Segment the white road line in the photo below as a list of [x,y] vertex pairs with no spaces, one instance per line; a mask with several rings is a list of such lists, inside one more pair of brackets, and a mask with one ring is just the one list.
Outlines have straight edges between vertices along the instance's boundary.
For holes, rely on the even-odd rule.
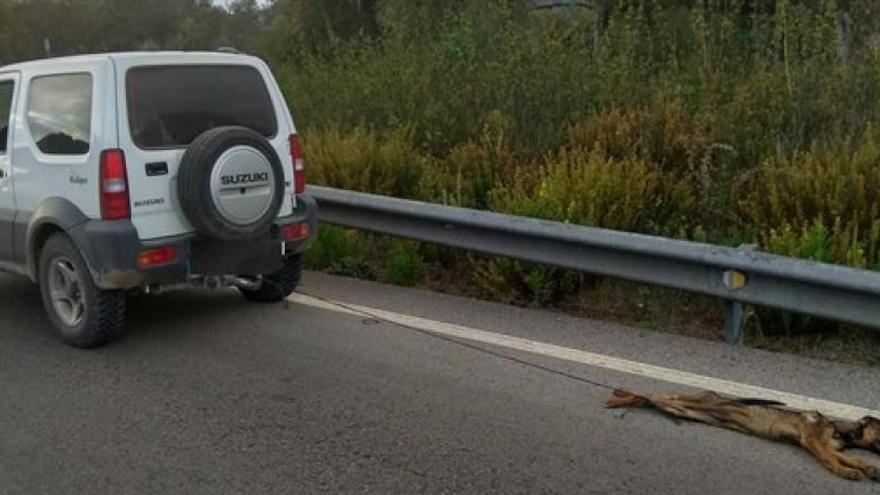
[[769,399],[786,403],[790,407],[806,410],[817,410],[829,416],[844,419],[859,419],[865,416],[880,417],[880,411],[804,396],[687,372],[540,342],[392,312],[378,309],[342,303],[345,307],[301,294],[295,294],[288,298],[291,302],[320,309],[362,317],[368,315],[391,323],[395,323],[437,334],[563,360],[705,390],[711,390],[731,396]]

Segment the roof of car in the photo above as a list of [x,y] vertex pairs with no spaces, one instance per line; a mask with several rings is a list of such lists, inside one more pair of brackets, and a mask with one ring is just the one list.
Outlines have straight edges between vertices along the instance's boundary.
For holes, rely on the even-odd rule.
[[214,59],[218,61],[227,60],[231,57],[242,58],[253,58],[249,55],[224,51],[211,52],[203,51],[143,51],[139,52],[124,52],[80,55],[40,59],[0,67],[0,72],[7,72],[44,67],[49,65],[74,62],[79,63],[97,62],[101,61],[112,60],[119,62],[141,62],[148,63],[152,60],[175,58],[175,57],[192,59],[196,58],[202,61],[210,61]]

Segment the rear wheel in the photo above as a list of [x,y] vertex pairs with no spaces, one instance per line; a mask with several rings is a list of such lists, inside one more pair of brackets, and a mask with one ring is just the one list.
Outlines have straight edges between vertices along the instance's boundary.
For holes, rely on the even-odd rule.
[[125,315],[125,291],[104,291],[96,286],[88,269],[78,250],[69,238],[62,234],[55,234],[48,239],[40,254],[39,271],[39,281],[44,307],[51,321],[63,340],[72,345],[83,348],[93,348],[106,344],[120,336],[124,329]]
[[297,287],[301,278],[302,270],[302,259],[301,255],[293,255],[285,258],[283,268],[275,273],[263,276],[262,283],[259,289],[253,290],[241,288],[240,290],[245,297],[251,301],[263,303],[275,303],[280,302],[287,298]]

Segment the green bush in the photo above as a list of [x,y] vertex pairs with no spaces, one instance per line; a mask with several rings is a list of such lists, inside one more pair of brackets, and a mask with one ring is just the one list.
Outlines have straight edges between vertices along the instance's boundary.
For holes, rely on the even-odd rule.
[[[561,150],[558,155],[547,157],[541,166],[522,167],[512,178],[502,181],[491,193],[490,209],[504,213],[619,230],[677,235],[695,229],[690,213],[695,203],[694,192],[688,182],[666,175],[658,166],[653,166],[638,158],[608,158],[607,150],[590,152],[575,148]],[[487,293],[501,299],[527,302],[536,305],[546,305],[575,290],[580,284],[568,271],[505,260],[491,259],[478,263],[474,272],[475,282]]]
[[423,179],[423,191],[427,200],[446,204],[472,208],[485,209],[489,207],[489,198],[491,193],[499,184],[503,178],[515,173],[518,168],[522,166],[522,159],[511,150],[509,143],[509,120],[496,111],[487,117],[481,134],[476,142],[468,142],[457,145],[444,157],[435,161],[432,166],[427,167]]
[[[340,34],[326,49],[279,58],[275,70],[305,132],[313,183],[586,225],[732,245],[755,243],[768,252],[880,270],[880,134],[871,129],[880,125],[880,46],[873,21],[880,13],[878,3],[866,0],[662,2],[631,0],[610,3],[610,10],[565,9],[564,13],[528,10],[526,2],[498,0],[411,1],[379,0],[374,23],[361,35],[327,24]],[[426,279],[432,269],[470,275],[469,280],[491,297],[526,304],[551,304],[583,289],[583,278],[566,271],[360,235],[348,237],[344,250],[330,235],[318,265],[413,284]],[[826,330],[828,323],[760,310],[759,323],[791,333]],[[849,31],[838,29],[849,18]]]
[[406,128],[379,133],[363,127],[358,127],[349,132],[342,132],[338,126],[332,125],[322,129],[313,129],[308,132],[304,140],[308,161],[310,181],[314,183],[340,188],[407,198],[418,198],[421,179],[429,160],[412,146],[409,132]]
[[427,266],[418,251],[418,244],[410,241],[395,239],[390,242],[390,246],[385,263],[385,279],[394,284],[405,286],[413,286],[420,282],[423,278],[427,270]]
[[745,176],[740,186],[739,215],[744,224],[755,229],[763,247],[773,252],[865,268],[880,268],[880,255],[878,248],[880,229],[880,146],[876,132],[870,131],[854,146],[839,145],[815,145],[811,150],[784,160],[769,160],[762,166]]
[[517,1],[460,1],[443,4],[387,0],[381,4],[379,21],[384,35],[377,39],[358,39],[339,45],[331,57],[321,54],[300,57],[282,86],[297,112],[298,119],[308,127],[337,123],[348,129],[364,124],[382,129],[411,125],[415,143],[437,155],[443,155],[459,144],[478,139],[485,116],[497,110],[510,119],[511,142],[520,150],[536,156],[561,143],[563,123],[587,112],[595,97],[588,89],[595,72],[583,63],[590,48],[589,33],[580,28],[581,15],[545,17],[523,10]]
[[469,266],[470,280],[486,297],[505,302],[540,307],[551,305],[578,291],[585,279],[582,274],[553,267],[538,265],[505,258],[489,257],[469,257]]
[[304,255],[304,262],[308,268],[327,272],[333,274],[368,280],[378,280],[377,262],[373,259],[379,250],[381,242],[372,237],[353,230],[346,229],[336,226],[321,224],[318,235]]
[[338,227],[325,224],[321,224],[318,230],[318,234],[304,255],[304,260],[307,266],[313,269],[320,270],[327,270],[333,266],[338,260],[351,256],[355,249],[346,230]]
[[538,170],[523,170],[493,191],[491,205],[494,211],[618,230],[654,233],[673,233],[691,229],[690,214],[695,201],[694,192],[687,182],[666,175],[657,167],[635,158],[609,159],[603,153],[564,149],[557,155],[548,157]]

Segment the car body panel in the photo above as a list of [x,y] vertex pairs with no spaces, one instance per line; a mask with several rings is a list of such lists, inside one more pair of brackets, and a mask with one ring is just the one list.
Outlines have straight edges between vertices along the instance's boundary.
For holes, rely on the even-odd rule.
[[[63,231],[72,238],[89,265],[93,276],[103,288],[131,288],[152,278],[130,275],[137,269],[131,265],[139,247],[157,245],[170,239],[188,245],[199,240],[178,204],[176,182],[177,168],[186,149],[141,149],[135,143],[130,134],[126,93],[126,74],[133,68],[155,66],[246,66],[257,70],[265,84],[277,121],[277,133],[269,141],[282,163],[285,186],[284,200],[273,228],[291,222],[308,220],[315,232],[315,203],[304,196],[298,201],[293,189],[293,167],[288,138],[296,131],[284,97],[268,66],[259,58],[239,54],[204,52],[132,52],[100,55],[88,55],[35,61],[0,68],[0,81],[12,79],[17,81],[10,122],[10,145],[6,155],[0,155],[0,168],[4,173],[0,180],[0,269],[29,275],[35,279],[39,243],[43,241],[45,232]],[[31,86],[36,78],[84,73],[90,76],[92,87],[88,153],[78,155],[50,155],[42,152],[35,142],[28,117]],[[100,168],[101,151],[119,148],[125,152],[131,218],[117,221],[101,221]],[[147,174],[148,164],[165,163],[167,174]],[[94,248],[100,242],[116,243],[108,260],[100,257],[107,250]],[[199,275],[186,268],[188,260],[184,259],[175,273],[187,277]],[[308,245],[307,239],[300,239],[292,253],[298,253]],[[283,246],[274,229],[268,240]],[[41,115],[31,114],[32,120],[39,125]],[[130,274],[119,278],[118,268]],[[122,254],[119,249],[136,249]]]

